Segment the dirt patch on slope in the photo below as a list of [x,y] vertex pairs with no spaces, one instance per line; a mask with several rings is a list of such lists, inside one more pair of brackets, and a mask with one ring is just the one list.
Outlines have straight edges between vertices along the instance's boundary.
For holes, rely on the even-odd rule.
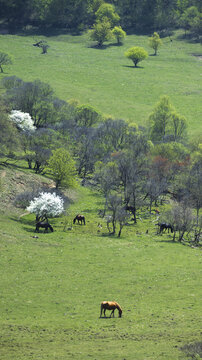
[[16,212],[18,213],[24,211],[16,208],[14,204],[15,199],[17,195],[25,191],[32,191],[34,187],[35,189],[44,187],[48,189],[48,188],[53,186],[53,181],[46,179],[42,176],[30,173],[26,173],[22,171],[10,169],[9,167],[5,169],[0,169],[0,189],[1,187],[0,196],[0,211],[5,213],[6,211],[12,212]]

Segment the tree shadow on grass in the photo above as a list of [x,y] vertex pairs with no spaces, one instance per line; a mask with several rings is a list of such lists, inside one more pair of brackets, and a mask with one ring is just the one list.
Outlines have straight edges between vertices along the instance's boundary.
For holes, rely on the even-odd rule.
[[87,213],[91,214],[89,213],[93,213],[96,211],[93,209],[86,209],[82,210],[83,215],[84,214]]
[[104,233],[103,233],[97,236],[104,237],[116,237],[116,234],[115,234],[111,232],[106,233],[108,232]]
[[[7,161],[4,162],[4,161],[0,163],[0,165],[9,169],[11,168],[16,169],[28,170],[28,167],[24,165],[15,164],[17,163],[18,160],[7,159],[9,160]],[[16,163],[12,163],[8,161],[10,160],[11,161],[15,161]]]
[[193,44],[202,43],[202,37],[199,36],[199,37],[194,36],[192,33],[186,33],[188,34],[182,33],[184,34],[179,34],[176,38],[177,41],[182,41],[182,40],[187,42],[188,43]]
[[92,44],[87,46],[89,48],[100,50],[105,50],[108,46],[109,45],[104,45],[100,46],[96,44]]
[[174,244],[180,246],[190,246],[190,243],[189,242],[185,242],[181,241],[181,242],[176,240],[174,241],[171,239],[166,239],[168,240],[164,239],[165,240],[160,239],[159,240],[155,240],[159,243],[165,243],[169,244],[167,243]]
[[35,223],[35,220],[27,219],[23,217],[21,217],[21,218],[12,216],[8,218],[11,220],[25,225],[31,225],[29,226],[34,225],[35,225],[36,221]]
[[144,67],[140,66],[136,66],[136,67],[133,65],[122,65],[122,67],[130,68],[137,69],[144,69]]
[[[31,229],[31,227],[23,226],[23,230],[29,233],[32,233],[33,235],[33,236],[37,234],[39,233],[35,233],[35,229],[34,225]],[[39,232],[42,233],[44,232]]]
[[104,50],[111,47],[120,47],[124,45],[121,43],[120,44],[116,43],[110,43],[108,44],[104,44],[101,46],[100,46],[97,44],[93,44],[86,46],[89,48],[97,49],[100,50]]
[[119,47],[123,46],[123,43],[111,43],[105,46],[109,47]]

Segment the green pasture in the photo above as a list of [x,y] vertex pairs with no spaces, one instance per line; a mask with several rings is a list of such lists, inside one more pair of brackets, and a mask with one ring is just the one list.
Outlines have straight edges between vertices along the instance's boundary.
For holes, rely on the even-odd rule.
[[[131,223],[123,229],[123,233],[120,239],[115,236],[109,236],[104,220],[98,218],[98,210],[104,205],[100,195],[85,188],[77,190],[75,201],[69,208],[68,215],[51,221],[55,231],[47,234],[34,232],[34,215],[23,215],[25,216],[2,214],[0,221],[0,251],[1,256],[0,267],[1,286],[0,301],[1,306],[0,321],[0,360],[72,359],[165,360],[187,359],[180,348],[187,344],[194,343],[201,340],[201,267],[201,254],[199,249],[172,242],[171,236],[167,234],[160,236],[156,234],[156,216],[144,213],[136,226]],[[115,318],[100,319],[100,303],[104,300],[116,300],[123,307],[123,317],[120,319],[115,311]],[[85,214],[87,222],[86,226],[76,225],[71,229],[73,216],[79,212]],[[103,227],[98,233],[98,222],[102,223]]]
[[[41,36],[0,35],[0,45],[1,51],[11,54],[13,58],[13,65],[4,67],[5,73],[0,75],[0,80],[5,76],[15,75],[26,81],[31,81],[38,79],[51,85],[57,96],[65,100],[73,98],[77,99],[82,103],[89,103],[105,114],[117,118],[122,118],[138,124],[144,125],[155,104],[161,95],[168,95],[176,110],[187,118],[189,126],[188,131],[190,136],[197,135],[202,128],[201,121],[201,55],[201,45],[182,40],[182,32],[178,31],[172,37],[172,43],[169,38],[165,38],[157,56],[153,56],[153,51],[148,45],[148,36],[127,35],[123,46],[117,46],[114,42],[109,43],[102,49],[93,48],[86,34],[80,36],[62,35],[45,37]],[[150,53],[148,59],[140,63],[137,69],[133,67],[133,63],[124,56],[124,52],[132,46],[142,46]],[[50,47],[47,54],[42,55],[40,49],[31,45],[39,39],[46,39]]]

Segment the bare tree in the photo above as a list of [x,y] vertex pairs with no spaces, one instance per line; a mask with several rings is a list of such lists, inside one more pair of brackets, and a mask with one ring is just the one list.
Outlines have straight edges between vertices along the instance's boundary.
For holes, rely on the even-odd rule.
[[178,241],[181,242],[184,238],[185,234],[188,234],[193,230],[194,226],[195,218],[194,218],[192,209],[188,207],[187,206],[185,202],[180,202],[182,203],[174,203],[172,206],[171,210],[163,214],[163,216],[166,220],[168,222],[171,224],[174,230],[173,235],[173,241],[175,241],[176,235],[178,232]]

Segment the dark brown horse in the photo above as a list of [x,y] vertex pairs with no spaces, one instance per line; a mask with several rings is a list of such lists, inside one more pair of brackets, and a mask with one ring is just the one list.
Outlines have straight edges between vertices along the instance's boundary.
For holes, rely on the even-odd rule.
[[36,226],[35,232],[39,232],[39,228],[44,228],[44,232],[48,232],[48,229],[50,229],[52,233],[54,231],[51,225],[47,222],[38,222],[37,221]]
[[114,318],[114,312],[116,308],[119,312],[119,317],[123,316],[122,315],[122,310],[120,306],[117,302],[111,301],[103,301],[101,304],[101,308],[100,317],[102,317],[102,313],[104,309],[104,316],[106,317],[105,313],[106,311],[107,310],[111,310],[110,318],[112,315],[112,313]]
[[82,226],[82,222],[85,226],[85,217],[83,215],[79,214],[77,214],[73,221],[74,225],[77,219],[78,224],[81,224]]
[[164,229],[165,231],[168,230],[168,234],[170,229],[172,234],[174,230],[172,225],[171,224],[161,223],[157,225],[159,226],[159,232],[160,234],[163,233]]

